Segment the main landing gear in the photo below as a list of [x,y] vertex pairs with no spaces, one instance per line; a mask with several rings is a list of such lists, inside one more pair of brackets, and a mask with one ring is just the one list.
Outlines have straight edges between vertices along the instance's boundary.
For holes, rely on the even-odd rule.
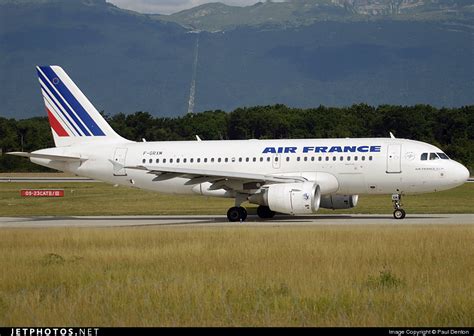
[[406,214],[405,210],[401,208],[401,194],[393,194],[392,197],[392,201],[394,209],[393,216],[396,219],[401,219],[405,218]]
[[237,194],[235,200],[235,206],[230,208],[227,213],[227,217],[230,222],[238,222],[238,221],[242,222],[246,220],[247,216],[247,210],[243,207],[240,205],[247,200],[247,195],[245,194]]
[[268,206],[264,206],[260,205],[257,209],[257,214],[260,218],[265,219],[273,218],[275,214],[275,212],[271,210]]
[[237,222],[239,221],[244,222],[247,217],[247,212],[245,208],[240,206],[236,206],[230,208],[227,213],[227,217],[230,222]]

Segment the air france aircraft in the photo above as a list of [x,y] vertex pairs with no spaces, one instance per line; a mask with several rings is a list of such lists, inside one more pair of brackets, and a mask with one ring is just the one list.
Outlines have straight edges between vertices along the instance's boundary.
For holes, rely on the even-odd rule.
[[423,142],[394,138],[297,139],[206,141],[188,141],[134,142],[123,138],[115,132],[60,66],[38,66],[37,71],[46,110],[54,139],[55,147],[35,151],[31,153],[13,152],[9,154],[27,157],[34,163],[51,168],[115,184],[167,193],[200,195],[231,198],[235,198],[235,206],[227,210],[228,221],[245,221],[248,212],[241,205],[246,202],[258,205],[257,211],[259,218],[271,218],[277,213],[296,215],[314,214],[319,208],[334,209],[344,209],[356,207],[359,194],[383,194],[392,195],[394,219],[403,219],[406,213],[401,207],[401,195],[434,192],[453,188],[462,184],[469,178],[469,172],[463,165],[449,158],[441,149]]

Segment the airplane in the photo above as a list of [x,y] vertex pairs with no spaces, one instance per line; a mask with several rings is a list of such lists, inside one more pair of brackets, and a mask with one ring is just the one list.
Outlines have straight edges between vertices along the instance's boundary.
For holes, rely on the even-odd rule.
[[36,66],[46,111],[56,147],[38,150],[31,153],[21,152],[11,152],[7,154],[27,157],[35,164],[114,184],[165,193],[198,195],[233,198],[236,204],[227,211],[227,217],[230,222],[245,221],[248,213],[241,203],[247,202],[258,205],[257,213],[260,218],[271,218],[277,213],[293,215],[315,214],[319,208],[334,209],[347,209],[357,206],[359,195],[383,194],[392,195],[394,219],[402,219],[407,215],[401,204],[402,195],[435,192],[452,188],[463,184],[469,177],[469,170],[461,164],[451,159],[438,147],[418,141],[395,138],[391,133],[389,138],[339,138],[327,139],[219,140],[203,141],[198,136],[196,141],[133,142],[118,135],[60,66]]

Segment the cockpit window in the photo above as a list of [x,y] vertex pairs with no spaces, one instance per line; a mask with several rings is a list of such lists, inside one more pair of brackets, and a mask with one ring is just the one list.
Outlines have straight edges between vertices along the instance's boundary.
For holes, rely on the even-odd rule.
[[428,156],[428,153],[422,153],[421,156],[421,160],[427,160]]
[[431,160],[435,160],[439,159],[438,155],[435,153],[430,153],[429,159]]
[[440,158],[445,160],[449,160],[449,158],[446,154],[441,152],[442,153],[437,153]]

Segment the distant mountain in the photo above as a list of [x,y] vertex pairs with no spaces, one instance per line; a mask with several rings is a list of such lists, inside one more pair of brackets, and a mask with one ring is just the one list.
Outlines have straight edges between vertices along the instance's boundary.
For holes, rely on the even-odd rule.
[[260,2],[252,6],[243,7],[231,6],[220,3],[210,3],[199,6],[170,15],[157,15],[152,17],[162,20],[173,21],[190,28],[211,31],[226,30],[245,25],[255,26],[265,24],[280,26],[294,26],[308,25],[322,21],[344,21],[391,20],[429,21],[438,20],[460,20],[473,22],[474,16],[474,5],[471,0],[291,0],[284,2]]
[[[458,106],[474,103],[474,19],[468,19],[473,6],[464,1],[382,1],[321,1],[298,0],[286,3],[265,3],[247,7],[232,7],[219,4],[209,4],[173,15],[200,18],[200,26],[173,19],[141,14],[121,9],[102,0],[0,0],[0,115],[17,118],[44,115],[35,69],[36,64],[59,64],[67,71],[96,106],[107,113],[147,111],[155,115],[173,116],[186,114],[192,78],[195,78],[195,111],[215,109],[231,110],[237,107],[281,103],[296,107],[308,107],[322,104],[339,106],[362,102],[373,104],[411,104],[424,103],[439,106]],[[215,10],[212,15],[205,11],[210,8]],[[387,12],[389,2],[394,10]]]

